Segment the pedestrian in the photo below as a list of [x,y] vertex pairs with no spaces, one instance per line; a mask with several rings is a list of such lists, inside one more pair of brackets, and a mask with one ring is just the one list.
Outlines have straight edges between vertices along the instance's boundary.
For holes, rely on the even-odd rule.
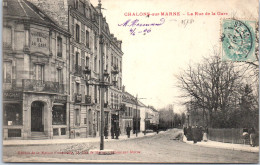
[[108,139],[108,130],[107,126],[105,126],[104,131],[105,140],[106,139]]
[[183,129],[184,135],[187,136],[187,128],[186,125]]
[[115,127],[111,126],[111,138],[114,139],[114,128]]
[[159,126],[157,124],[156,129],[157,135],[159,132]]
[[203,141],[207,142],[208,139],[207,138],[208,128],[206,128],[208,127],[204,128],[203,133]]
[[187,139],[188,141],[192,141],[193,140],[192,135],[192,129],[190,125],[187,130]]
[[198,136],[199,132],[197,125],[193,127],[192,130],[192,137],[194,144],[196,144],[198,140]]
[[256,145],[256,136],[255,129],[253,127],[249,130],[250,142],[250,146],[255,147]]
[[130,135],[131,127],[128,125],[126,129],[127,135],[129,139],[130,137]]
[[116,139],[119,139],[120,129],[121,128],[117,128],[115,134],[116,132]]
[[201,125],[199,128],[198,126],[198,141],[202,141],[203,137],[203,131],[202,133],[203,129]]

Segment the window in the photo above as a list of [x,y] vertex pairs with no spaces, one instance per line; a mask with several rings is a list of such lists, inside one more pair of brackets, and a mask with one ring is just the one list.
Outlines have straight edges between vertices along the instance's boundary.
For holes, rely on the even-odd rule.
[[7,0],[3,1],[3,7],[7,7],[7,1],[5,1]]
[[75,111],[75,115],[74,122],[76,126],[79,126],[80,124],[80,118],[79,113],[79,109],[76,109]]
[[65,125],[66,123],[66,107],[61,105],[54,105],[52,109],[52,124],[55,125]]
[[76,91],[78,95],[79,93],[79,85],[80,87],[79,83],[76,83]]
[[97,35],[95,31],[94,36],[94,41],[95,49],[97,49]]
[[12,39],[12,35],[11,31],[12,31],[10,27],[4,27],[3,30],[3,47],[7,48],[11,48],[12,46],[12,40],[11,37]]
[[57,79],[59,84],[62,84],[63,83],[62,78],[62,70],[61,69],[57,69]]
[[94,91],[95,103],[97,103],[97,86],[95,86],[94,89]]
[[4,119],[4,125],[9,125],[7,126],[16,125],[22,125],[22,108],[21,104],[17,104],[8,103],[4,104],[3,105],[4,114],[3,112]]
[[6,62],[4,62],[3,73],[4,84],[5,83],[11,83],[12,79],[12,62],[10,61]]
[[66,135],[66,128],[61,128],[61,135]]
[[61,37],[57,37],[57,55],[58,57],[62,57],[62,38]]
[[89,31],[86,30],[86,45],[89,49]]
[[77,67],[79,63],[79,52],[76,52],[76,58],[75,63]]
[[59,136],[59,129],[58,128],[54,128],[53,131],[53,136]]
[[35,80],[43,81],[44,79],[44,65],[42,65],[36,64],[35,67]]
[[21,137],[21,129],[8,129],[8,137]]
[[97,57],[95,55],[94,62],[94,71],[97,72]]
[[75,9],[78,9],[79,7],[79,5],[78,0],[75,0],[74,5]]
[[79,42],[80,40],[80,27],[77,23],[76,25],[76,41]]
[[85,60],[86,64],[85,63],[86,67],[90,69],[89,64],[89,57],[86,57],[86,62]]

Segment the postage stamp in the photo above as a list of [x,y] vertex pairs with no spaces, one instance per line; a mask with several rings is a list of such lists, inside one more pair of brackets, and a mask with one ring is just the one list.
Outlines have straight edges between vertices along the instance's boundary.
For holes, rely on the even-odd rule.
[[255,21],[250,21],[231,19],[223,19],[221,25],[222,34],[221,39],[222,43],[222,61],[244,61],[251,62],[256,60],[255,53]]

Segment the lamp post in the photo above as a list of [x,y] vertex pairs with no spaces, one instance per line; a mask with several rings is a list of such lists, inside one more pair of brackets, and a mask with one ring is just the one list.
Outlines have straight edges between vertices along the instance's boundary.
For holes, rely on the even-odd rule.
[[100,131],[100,150],[104,150],[104,91],[108,86],[112,86],[116,84],[117,80],[116,74],[117,76],[118,72],[117,68],[114,67],[111,71],[112,76],[113,84],[110,84],[110,82],[107,82],[109,77],[109,72],[108,74],[107,70],[104,70],[104,62],[103,45],[104,41],[102,33],[102,28],[101,24],[102,19],[101,6],[101,0],[99,0],[98,6],[98,10],[99,14],[98,13],[99,19],[99,50],[100,64],[100,68],[99,83],[88,83],[89,79],[90,78],[88,78],[91,73],[91,70],[87,67],[85,68],[84,73],[85,75],[86,73],[86,83],[87,87],[90,85],[100,86],[100,106],[101,110]]

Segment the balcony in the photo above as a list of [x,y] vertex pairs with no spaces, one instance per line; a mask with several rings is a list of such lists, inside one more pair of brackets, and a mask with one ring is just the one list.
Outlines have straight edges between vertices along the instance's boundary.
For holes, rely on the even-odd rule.
[[75,95],[75,103],[81,103],[82,101],[82,95],[77,93]]
[[76,64],[75,65],[75,74],[81,76],[82,74],[82,67]]
[[40,92],[53,93],[57,93],[64,94],[64,84],[59,84],[58,82],[46,81],[37,80],[29,79],[23,79],[22,83],[23,89],[23,91],[30,92]]
[[91,104],[92,102],[91,103],[92,99],[91,101],[91,96],[87,95],[85,95],[85,103],[87,104]]
[[3,89],[4,90],[22,90],[21,82],[20,84],[18,84],[16,79],[13,79],[8,81],[6,80],[3,81],[3,87],[2,85]]

